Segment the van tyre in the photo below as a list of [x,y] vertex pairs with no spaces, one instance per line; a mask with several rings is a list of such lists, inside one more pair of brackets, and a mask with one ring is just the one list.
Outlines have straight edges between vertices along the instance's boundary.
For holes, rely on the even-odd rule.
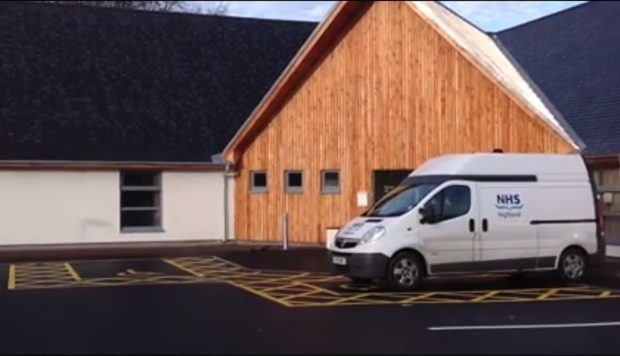
[[420,258],[416,254],[409,252],[400,252],[391,259],[388,268],[388,280],[394,289],[403,290],[413,290],[419,285],[422,278],[423,278],[424,266]]
[[575,248],[569,248],[563,252],[560,258],[557,271],[561,279],[568,282],[576,282],[582,279],[582,278],[585,273],[587,264],[586,257],[585,253],[579,249]]

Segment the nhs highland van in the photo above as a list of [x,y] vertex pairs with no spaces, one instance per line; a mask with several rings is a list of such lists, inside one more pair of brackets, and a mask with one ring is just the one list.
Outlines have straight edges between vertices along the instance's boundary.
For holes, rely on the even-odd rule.
[[377,202],[362,215],[352,220],[342,227],[328,245],[331,262],[337,271],[355,280],[386,279],[399,289],[414,289],[425,276],[433,275],[476,273],[519,273],[531,271],[557,271],[560,277],[569,281],[579,281],[589,267],[602,265],[605,254],[605,244],[594,184],[582,157],[576,154],[513,154],[494,153],[448,155],[431,159],[415,170],[398,186]]

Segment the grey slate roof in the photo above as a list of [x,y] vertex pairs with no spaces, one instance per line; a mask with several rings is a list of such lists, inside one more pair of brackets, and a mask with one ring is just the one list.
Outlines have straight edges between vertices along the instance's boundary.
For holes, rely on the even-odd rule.
[[620,3],[594,1],[497,33],[498,38],[564,117],[586,145],[585,155],[620,154]]
[[67,6],[33,3],[1,2],[0,7],[0,160],[170,161],[209,161],[212,155],[220,152],[263,97],[315,27],[315,23],[109,9],[72,5]]

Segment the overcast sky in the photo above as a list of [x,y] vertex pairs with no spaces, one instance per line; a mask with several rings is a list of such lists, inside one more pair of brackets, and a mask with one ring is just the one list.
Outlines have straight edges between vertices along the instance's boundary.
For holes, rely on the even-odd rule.
[[[448,6],[486,31],[496,31],[514,26],[585,2],[586,1],[442,1]],[[228,15],[236,16],[317,21],[322,20],[334,4],[334,1],[228,1]],[[203,8],[211,8],[216,1],[196,1],[191,5]]]

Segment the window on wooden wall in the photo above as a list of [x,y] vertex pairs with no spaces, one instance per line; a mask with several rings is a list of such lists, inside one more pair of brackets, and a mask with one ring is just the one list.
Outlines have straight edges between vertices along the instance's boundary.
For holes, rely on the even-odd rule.
[[161,202],[161,172],[151,171],[121,171],[121,204],[120,208],[121,212],[121,222],[120,220],[121,231],[126,232],[161,231],[162,227],[161,218],[162,213]]
[[323,170],[321,173],[321,192],[325,194],[335,194],[340,193],[340,174],[339,170]]
[[252,171],[250,175],[250,191],[253,193],[263,193],[267,192],[267,176],[266,172],[262,171]]
[[303,193],[303,176],[302,171],[296,170],[285,171],[285,193]]

